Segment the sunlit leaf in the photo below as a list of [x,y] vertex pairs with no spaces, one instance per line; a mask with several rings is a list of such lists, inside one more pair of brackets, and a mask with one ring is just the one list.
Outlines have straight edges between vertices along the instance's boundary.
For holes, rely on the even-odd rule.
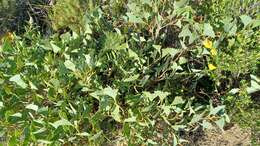
[[119,122],[121,122],[120,108],[117,104],[116,106],[111,114],[114,119]]
[[62,120],[59,120],[53,123],[51,123],[52,126],[57,129],[59,126],[72,126],[72,125],[69,121],[65,119],[60,119]]
[[76,67],[75,67],[74,63],[69,60],[66,60],[64,63],[65,67],[70,70],[75,72],[76,71]]
[[204,29],[203,33],[206,37],[207,36],[214,38],[215,36],[215,34],[213,28],[209,23],[205,23],[204,25]]
[[245,27],[252,22],[252,18],[249,16],[245,15],[241,15],[240,18],[244,25],[244,27]]
[[23,81],[20,75],[21,74],[19,74],[12,76],[9,80],[12,82],[14,82],[18,85],[23,88],[27,88],[28,85]]
[[28,105],[24,108],[29,109],[36,111],[37,113],[38,109],[38,106],[34,104],[30,104]]

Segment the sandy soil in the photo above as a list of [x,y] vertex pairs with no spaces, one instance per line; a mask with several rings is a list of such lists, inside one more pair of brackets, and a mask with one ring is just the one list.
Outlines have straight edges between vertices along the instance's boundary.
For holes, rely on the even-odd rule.
[[192,144],[193,145],[204,146],[250,146],[251,140],[251,133],[250,129],[247,130],[241,129],[237,124],[233,125],[224,131],[222,131],[218,129],[214,129],[206,131],[204,134],[196,143]]

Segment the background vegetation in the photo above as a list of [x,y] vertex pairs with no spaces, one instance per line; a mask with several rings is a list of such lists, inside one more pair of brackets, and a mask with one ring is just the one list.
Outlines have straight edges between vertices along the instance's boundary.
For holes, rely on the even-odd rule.
[[239,1],[225,0],[180,0],[176,1],[164,0],[111,0],[107,1],[99,0],[74,0],[40,1],[1,0],[0,7],[1,44],[0,51],[0,137],[5,137],[9,145],[47,144],[54,145],[112,145],[116,144],[135,145],[174,145],[190,143],[185,138],[186,133],[217,126],[223,130],[226,123],[237,122],[246,127],[252,127],[254,136],[252,141],[253,145],[259,142],[260,117],[259,113],[260,67],[260,19],[259,11],[260,4],[255,0],[243,0]]

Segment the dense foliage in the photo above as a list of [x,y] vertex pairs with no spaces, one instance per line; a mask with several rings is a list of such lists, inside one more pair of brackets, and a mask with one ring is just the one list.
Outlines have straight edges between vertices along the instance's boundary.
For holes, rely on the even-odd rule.
[[[45,21],[39,21],[39,14],[32,17],[33,12],[29,13],[27,26],[23,24],[24,33],[17,35],[13,32],[6,33],[2,38],[2,44],[0,48],[0,137],[5,137],[9,145],[28,145],[32,143],[40,143],[54,145],[113,145],[117,143],[129,145],[175,145],[188,142],[182,135],[200,128],[206,129],[215,126],[222,128],[230,120],[227,113],[240,112],[253,102],[251,97],[259,98],[260,82],[259,76],[260,52],[260,28],[259,2],[251,0],[246,0],[241,3],[232,2],[232,7],[228,5],[231,0],[180,0],[176,1],[166,0],[113,0],[107,1],[97,0],[57,0],[53,6],[47,5],[41,8],[49,11]],[[230,7],[234,13],[230,13]]]

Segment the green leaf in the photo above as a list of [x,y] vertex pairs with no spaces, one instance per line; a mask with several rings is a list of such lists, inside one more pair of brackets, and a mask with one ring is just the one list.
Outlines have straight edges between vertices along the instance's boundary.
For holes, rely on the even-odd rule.
[[171,103],[174,105],[182,104],[185,103],[185,102],[181,96],[177,96],[173,99],[175,100]]
[[116,106],[112,113],[111,112],[111,116],[118,122],[122,122],[121,121],[120,108],[117,104]]
[[30,104],[28,105],[24,108],[29,109],[36,111],[37,113],[38,109],[38,106],[34,104]]
[[182,30],[179,34],[179,37],[187,37],[188,35],[188,37],[192,36],[192,34],[189,28],[189,25],[185,25]]
[[251,80],[251,86],[246,88],[248,89],[247,90],[248,94],[251,94],[255,92],[260,91],[260,86],[255,80]]
[[9,81],[14,82],[18,85],[23,88],[27,88],[28,85],[24,82],[19,74],[12,76],[9,80]]
[[136,117],[134,116],[129,118],[128,118],[123,121],[126,122],[130,122],[128,123],[135,122],[136,122]]
[[41,144],[52,144],[52,142],[47,140],[38,139],[37,142]]
[[45,132],[47,129],[43,127],[43,128],[40,129],[34,132],[31,133],[35,134],[39,134]]
[[88,34],[92,34],[92,31],[90,25],[86,23],[84,29],[85,27],[85,33]]
[[222,111],[226,108],[225,107],[223,104],[222,106],[218,106],[214,108],[211,108],[210,111],[209,115],[215,115],[221,111]]
[[215,34],[213,28],[209,23],[205,23],[204,26],[204,32],[203,32],[205,36],[208,36],[214,38],[215,36]]
[[168,92],[159,91],[155,91],[154,94],[159,97],[161,102],[168,96],[171,94]]
[[233,95],[237,94],[237,92],[238,94],[240,89],[238,88],[234,88],[230,90],[229,93]]
[[138,79],[140,75],[138,74],[131,76],[123,80],[125,82],[130,82],[134,81]]
[[229,36],[233,36],[236,35],[237,29],[237,27],[235,23],[234,23],[232,27],[228,33]]
[[245,27],[252,22],[252,18],[249,16],[245,15],[241,15],[240,18],[241,20],[244,25],[244,27]]
[[157,145],[158,143],[150,139],[148,139],[147,142],[148,144]]
[[179,54],[179,50],[178,49],[170,48],[164,48],[166,49],[162,49],[162,57],[164,57],[168,55],[171,55],[173,58],[178,52]]
[[0,102],[0,109],[4,107],[4,106],[3,102]]
[[190,122],[190,124],[193,124],[201,120],[203,116],[202,114],[195,114]]
[[222,118],[216,121],[215,122],[218,127],[223,130],[223,128],[225,124],[225,120],[226,119]]
[[31,89],[34,90],[38,90],[38,89],[30,80],[29,84]]
[[136,60],[139,60],[139,58],[138,54],[133,51],[134,50],[128,49],[128,53],[130,58],[132,58]]
[[74,72],[76,71],[76,67],[75,67],[74,63],[69,60],[66,60],[64,63],[65,67],[70,70]]
[[151,101],[153,101],[157,96],[154,94],[152,94],[149,92],[144,91],[143,94],[143,96],[147,98]]
[[112,89],[109,85],[109,87],[103,89],[102,92],[104,95],[107,95],[111,97],[115,100],[116,100],[116,97],[118,93],[118,89]]
[[56,53],[60,52],[61,48],[60,48],[52,42],[50,44],[54,53]]
[[126,13],[128,17],[129,21],[129,22],[134,23],[144,23],[144,22],[140,17],[135,15],[136,14],[130,13]]
[[171,112],[171,106],[167,106],[163,105],[162,107],[163,111],[166,115],[166,116],[170,116],[169,115]]
[[155,48],[157,52],[161,52],[161,47],[162,49],[161,45],[153,45],[153,48]]
[[16,113],[10,116],[15,117],[17,117],[21,118],[22,116],[22,114],[20,113]]
[[186,6],[186,5],[188,1],[189,0],[177,0],[179,1],[174,1],[174,9],[178,9],[183,7]]
[[96,140],[97,139],[102,135],[103,131],[102,130],[100,131],[91,137],[90,136],[90,140]]
[[256,81],[256,82],[260,83],[260,79],[256,76],[252,74],[250,76],[252,80]]
[[69,121],[65,119],[60,119],[62,120],[59,120],[53,123],[50,124],[56,129],[60,126],[72,126],[72,125]]
[[[253,20],[252,23],[253,24],[252,28],[259,27],[260,25],[260,20]],[[1,52],[1,51],[0,50],[0,52]]]

